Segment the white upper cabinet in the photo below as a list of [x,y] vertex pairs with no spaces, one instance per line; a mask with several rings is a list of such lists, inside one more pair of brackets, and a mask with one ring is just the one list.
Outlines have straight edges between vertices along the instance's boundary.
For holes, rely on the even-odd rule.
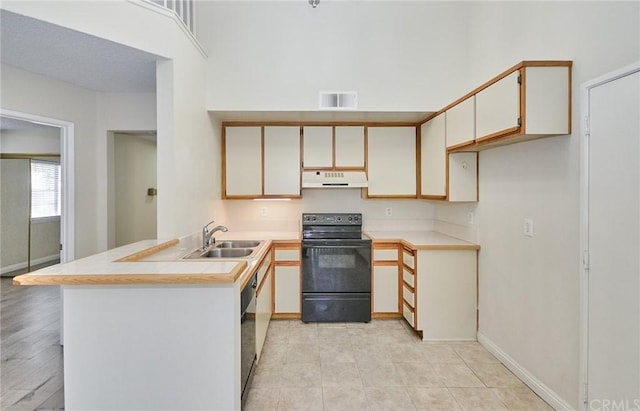
[[367,197],[416,197],[416,127],[368,127],[368,149],[367,153],[368,175],[368,181]]
[[303,168],[331,168],[333,164],[333,127],[329,126],[305,126],[303,129]]
[[224,141],[224,165],[223,169],[224,197],[258,197],[262,195],[262,134],[261,127],[257,126],[255,127],[226,127]]
[[446,144],[447,148],[462,146],[466,144],[473,143],[475,139],[475,96],[472,96],[446,110]]
[[300,127],[242,126],[226,126],[224,130],[223,147],[223,198],[300,197]]
[[421,163],[420,172],[421,176],[420,183],[420,196],[430,198],[445,198],[447,193],[446,186],[447,182],[446,173],[446,156],[447,154],[445,144],[445,113],[442,113],[421,125],[421,136],[420,153]]
[[523,62],[502,78],[477,92],[476,96],[476,119],[475,136],[476,148],[481,149],[548,136],[571,134],[571,61],[533,62]]
[[364,170],[365,166],[364,141],[364,126],[303,126],[303,169],[357,169]]
[[365,165],[364,132],[364,126],[335,126],[335,164],[336,168],[345,168],[364,169]]
[[564,66],[555,67],[541,66],[524,67],[524,74],[523,81],[525,93],[525,114],[522,125],[525,134],[534,135],[547,135],[570,134],[570,67]]
[[515,71],[510,74],[477,93],[475,102],[476,108],[476,117],[475,134],[477,140],[488,138],[511,131],[515,131],[519,128],[520,116],[520,94],[519,71]]
[[300,147],[300,126],[264,126],[264,196],[271,196],[299,197],[301,192]]

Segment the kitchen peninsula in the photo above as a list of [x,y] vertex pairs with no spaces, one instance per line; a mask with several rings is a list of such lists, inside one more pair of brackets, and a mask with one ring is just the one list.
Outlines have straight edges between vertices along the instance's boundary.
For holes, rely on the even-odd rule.
[[271,240],[265,240],[256,252],[255,258],[223,261],[179,260],[198,247],[199,235],[194,235],[177,240],[165,241],[149,240],[139,242],[14,278],[15,285],[62,285],[63,308],[64,368],[65,409],[198,409],[221,410],[240,409],[240,337],[240,291],[249,280],[257,264],[270,250]]

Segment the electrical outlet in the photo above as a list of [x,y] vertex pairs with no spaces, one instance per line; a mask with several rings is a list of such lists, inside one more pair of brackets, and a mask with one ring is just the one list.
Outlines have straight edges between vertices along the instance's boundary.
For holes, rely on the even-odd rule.
[[266,217],[268,213],[267,212],[267,207],[261,207],[260,210],[260,215],[264,217],[265,215]]
[[473,225],[474,223],[474,213],[473,211],[469,211],[467,214],[467,224],[469,225]]
[[388,217],[392,216],[392,209],[391,207],[387,207],[385,210],[385,215]]
[[528,237],[533,237],[534,235],[533,220],[525,217],[524,222],[524,235]]

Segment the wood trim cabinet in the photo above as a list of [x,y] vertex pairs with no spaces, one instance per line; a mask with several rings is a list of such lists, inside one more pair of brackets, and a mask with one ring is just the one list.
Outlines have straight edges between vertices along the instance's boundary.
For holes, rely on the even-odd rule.
[[399,261],[400,245],[396,242],[389,243],[379,242],[374,242],[372,246],[372,318],[399,317],[401,308],[400,302]]
[[260,360],[261,352],[265,342],[269,325],[272,315],[272,258],[271,253],[267,253],[256,269],[257,275],[257,282],[255,316],[256,338],[256,350],[258,361]]
[[422,334],[422,339],[426,341],[443,341],[448,340],[475,341],[477,337],[477,250],[410,250],[405,247],[403,251],[403,316],[414,329]]
[[571,61],[524,61],[506,71],[471,93],[475,98],[475,132],[474,141],[466,140],[448,147],[450,151],[477,151],[500,146],[544,137],[571,134]]
[[326,169],[331,170],[365,170],[365,137],[364,126],[303,126],[303,169],[308,170]]
[[367,191],[367,198],[381,197],[392,198],[416,198],[417,167],[416,144],[416,127],[367,127],[367,163],[369,184]]
[[286,242],[284,243],[274,243],[272,247],[272,257],[274,262],[273,295],[273,309],[274,317],[279,318],[300,318],[301,314],[301,246],[300,242]]
[[300,126],[223,126],[222,141],[222,199],[283,198],[301,198]]
[[445,145],[446,130],[450,130],[445,126],[448,110],[421,125],[419,150],[420,158],[420,175],[419,198],[442,200],[447,200],[451,202],[473,202],[478,201],[478,165],[476,152],[447,153]]
[[431,199],[446,199],[447,195],[447,157],[445,127],[445,112],[422,124],[420,130],[420,178],[419,197]]

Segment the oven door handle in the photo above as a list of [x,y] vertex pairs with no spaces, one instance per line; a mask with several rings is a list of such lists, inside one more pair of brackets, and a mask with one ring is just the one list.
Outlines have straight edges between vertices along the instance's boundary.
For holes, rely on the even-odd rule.
[[370,245],[339,245],[335,246],[331,245],[302,245],[302,248],[316,248],[337,249],[353,249],[366,248],[370,248]]

